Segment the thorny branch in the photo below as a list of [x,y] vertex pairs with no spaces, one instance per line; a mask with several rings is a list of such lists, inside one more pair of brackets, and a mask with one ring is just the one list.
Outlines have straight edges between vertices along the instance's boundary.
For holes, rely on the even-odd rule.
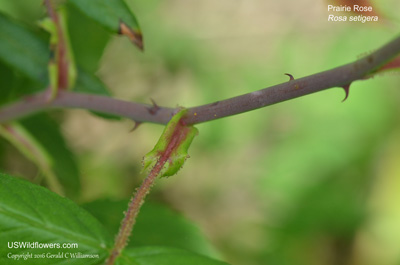
[[[291,80],[287,82],[239,96],[205,105],[189,108],[184,122],[188,125],[196,124],[238,114],[324,90],[329,88],[338,87],[344,88],[347,96],[348,92],[348,87],[353,81],[369,78],[396,57],[400,52],[400,36],[374,52],[360,59],[348,64],[326,71],[298,79]],[[29,96],[0,109],[0,123],[17,119],[34,113],[51,109],[64,108],[80,108],[129,118],[139,123],[144,122],[167,124],[177,109],[125,101],[103,96],[64,91],[60,91],[56,98],[51,102],[47,102],[45,92]]]

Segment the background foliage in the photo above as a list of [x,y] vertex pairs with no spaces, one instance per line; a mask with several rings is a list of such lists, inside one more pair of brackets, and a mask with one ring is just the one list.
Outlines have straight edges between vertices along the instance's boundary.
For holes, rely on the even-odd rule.
[[[203,239],[194,239],[192,244],[157,239],[156,226],[138,225],[135,229],[154,236],[152,243],[133,238],[131,243],[140,246],[157,243],[176,247],[183,247],[236,264],[341,264],[390,265],[400,263],[400,212],[398,207],[400,180],[400,155],[399,88],[399,72],[352,84],[349,100],[341,104],[344,94],[341,89],[334,89],[237,116],[199,125],[200,134],[191,148],[191,158],[177,176],[159,181],[149,200],[180,212],[195,223],[212,243],[213,247]],[[170,1],[148,0],[144,1],[127,1],[139,20],[144,37],[145,52],[141,53],[126,38],[114,37],[71,7],[69,19],[70,36],[80,72],[95,72],[99,79],[88,77],[100,90],[126,100],[149,102],[150,96],[161,106],[194,106],[241,94],[288,80],[282,73],[290,73],[296,78],[331,68],[355,60],[359,56],[380,46],[398,32],[399,22],[393,20],[389,23],[327,23],[326,2],[303,1],[190,1],[176,0]],[[23,123],[55,157],[57,171],[65,173],[67,195],[86,208],[113,232],[121,219],[111,220],[97,209],[121,209],[109,203],[123,205],[143,177],[139,175],[141,157],[152,149],[162,130],[162,126],[146,124],[133,133],[127,133],[132,125],[130,121],[110,121],[81,110],[65,110],[24,119]],[[15,71],[3,61],[0,65],[0,102],[5,102],[40,88],[44,80],[33,80],[23,73]],[[11,144],[0,139],[0,171],[41,183],[41,176],[36,166],[21,155]],[[45,15],[40,0],[0,1],[0,11],[21,21],[40,36],[46,45],[46,34],[32,23]],[[400,3],[394,0],[376,1],[376,7],[387,17],[396,17]],[[187,233],[181,221],[171,222],[177,238],[184,238]],[[150,214],[173,214],[163,207],[148,205]],[[46,64],[48,58],[40,58]]]

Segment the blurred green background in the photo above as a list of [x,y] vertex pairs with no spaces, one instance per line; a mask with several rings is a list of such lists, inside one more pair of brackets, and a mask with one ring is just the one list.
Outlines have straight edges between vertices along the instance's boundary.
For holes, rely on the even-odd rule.
[[[336,88],[240,115],[197,125],[200,132],[189,151],[191,157],[177,176],[159,180],[148,200],[166,204],[196,223],[212,242],[222,258],[232,264],[255,265],[259,264],[300,265],[311,264],[391,265],[400,264],[400,93],[400,72],[392,72],[352,84],[349,98],[343,104],[344,91]],[[242,94],[287,81],[286,72],[298,78],[332,68],[356,60],[361,54],[372,51],[397,36],[399,31],[398,13],[400,2],[395,0],[374,1],[384,23],[328,23],[327,2],[321,1],[207,0],[127,1],[139,20],[144,36],[145,53],[141,53],[125,38],[115,36],[109,41],[104,31],[75,13],[70,14],[70,32],[77,62],[86,70],[95,71],[116,98],[148,103],[152,97],[161,106],[195,106]],[[140,173],[142,156],[152,149],[162,131],[163,126],[144,124],[131,134],[132,122],[105,120],[82,110],[67,110],[51,114],[59,123],[68,146],[76,156],[81,176],[82,191],[76,201],[86,203],[105,198],[117,200],[127,199],[142,180]],[[38,174],[37,169],[4,140],[0,140],[1,169],[11,174],[33,178]],[[34,23],[45,14],[40,0],[0,1],[0,10],[34,27]]]

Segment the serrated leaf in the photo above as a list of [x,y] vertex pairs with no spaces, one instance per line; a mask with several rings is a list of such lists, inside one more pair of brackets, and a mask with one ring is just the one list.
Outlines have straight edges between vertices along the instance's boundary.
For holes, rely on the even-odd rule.
[[[132,236],[127,246],[133,247],[150,246],[148,245],[166,246],[185,249],[196,253],[212,257],[219,257],[218,253],[196,225],[177,212],[175,212],[165,206],[149,202],[146,202],[141,209],[132,232]],[[118,201],[104,200],[99,200],[82,205],[83,207],[105,225],[111,234],[117,234],[121,221],[124,217],[124,213],[129,200]]]
[[132,12],[127,5],[124,0],[115,0],[111,1],[107,0],[69,0],[73,5],[90,18],[94,20],[110,31],[114,33],[119,33],[128,36],[129,39],[141,49],[143,49],[143,44],[141,31],[139,25],[135,16]]
[[115,265],[181,265],[227,265],[227,263],[219,261],[197,254],[181,249],[170,248],[164,247],[143,247],[139,248],[129,248],[123,251],[122,255],[116,261]]
[[62,185],[68,197],[74,197],[78,195],[80,191],[80,176],[78,167],[73,154],[69,149],[57,123],[44,114],[40,114],[23,119],[21,123],[40,144],[52,158],[52,168]]
[[[44,188],[25,181],[9,176],[0,173],[0,246],[0,264],[24,264],[37,265],[48,264],[58,265],[65,264],[80,264],[84,265],[91,264],[101,264],[105,259],[108,254],[107,248],[112,244],[112,240],[100,223],[91,215],[68,199],[63,198]],[[19,261],[19,263],[8,258],[9,253],[16,255],[29,253],[36,254],[52,254],[65,253],[70,253],[93,254],[96,258],[67,259],[65,258],[30,258],[25,261]],[[31,248],[12,248],[8,247],[14,242],[31,243],[49,243],[60,244],[60,248],[39,248],[35,247]],[[78,248],[62,248],[62,243],[78,243]]]
[[159,174],[160,177],[172,176],[178,172],[188,157],[188,149],[194,138],[198,133],[198,130],[194,127],[181,124],[181,118],[187,113],[187,109],[182,109],[173,116],[166,126],[159,140],[152,151],[145,155],[143,159],[143,171],[150,171],[155,165],[161,161],[165,163]]

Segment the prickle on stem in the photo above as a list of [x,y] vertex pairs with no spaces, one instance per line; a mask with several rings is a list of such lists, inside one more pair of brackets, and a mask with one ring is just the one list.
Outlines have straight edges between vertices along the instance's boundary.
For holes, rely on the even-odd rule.
[[150,98],[151,101],[153,106],[150,108],[148,108],[148,110],[151,115],[155,115],[160,109],[160,108],[152,98]]
[[344,89],[345,93],[345,98],[341,101],[343,102],[348,98],[349,94],[349,92],[350,84],[346,84],[348,85],[344,85],[342,88]]
[[133,128],[128,132],[133,132],[143,123],[141,122],[134,121],[134,125]]
[[289,76],[290,80],[288,81],[293,81],[294,79],[293,75],[289,74],[290,73],[285,73],[285,75]]

